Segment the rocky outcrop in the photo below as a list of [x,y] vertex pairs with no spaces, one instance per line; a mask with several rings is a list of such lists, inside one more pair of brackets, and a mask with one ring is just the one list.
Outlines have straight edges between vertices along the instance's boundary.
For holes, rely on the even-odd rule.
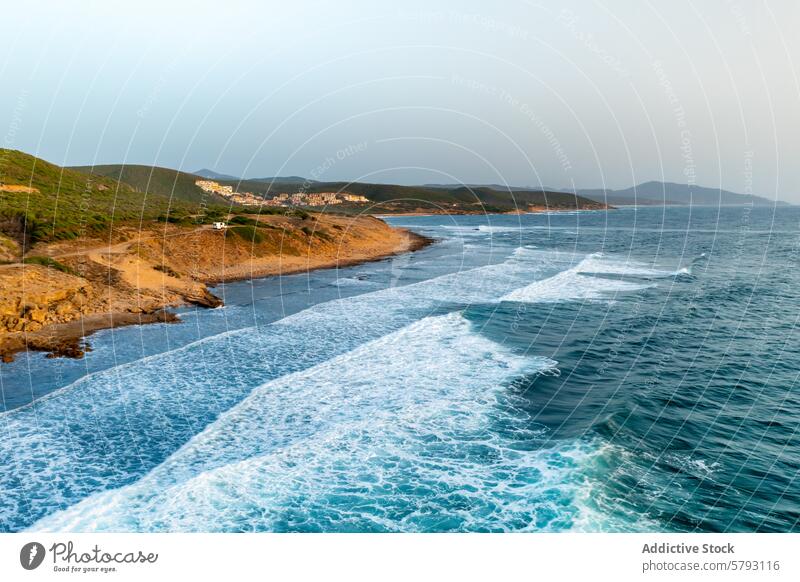
[[93,295],[93,289],[89,282],[81,278],[49,268],[37,265],[21,265],[0,269],[0,333],[27,332],[35,332],[48,325],[73,321],[86,312]]
[[200,226],[155,225],[149,229],[138,227],[118,227],[112,240],[82,239],[35,245],[27,254],[28,264],[0,265],[0,355],[6,361],[23,349],[46,351],[53,356],[81,357],[89,348],[84,336],[95,330],[144,323],[177,321],[178,317],[164,309],[188,303],[211,308],[222,306],[224,302],[207,289],[208,283],[299,272],[315,268],[334,267],[380,258],[414,249],[430,241],[390,227],[380,220],[366,216],[358,217],[297,214],[242,217],[227,232]]
[[98,264],[83,256],[66,258],[74,275],[41,265],[8,265],[0,268],[0,358],[7,362],[13,360],[14,353],[25,349],[48,352],[48,357],[61,356],[79,358],[91,349],[83,337],[95,330],[136,324],[178,322],[178,316],[163,309],[168,305],[190,303],[206,307],[219,307],[224,302],[208,291],[202,283],[191,282],[181,289],[165,291],[132,287],[124,275],[108,265]]
[[202,289],[199,294],[189,295],[185,295],[185,301],[189,303],[203,307],[212,308],[220,307],[224,305],[224,302],[218,297],[211,293],[206,289]]

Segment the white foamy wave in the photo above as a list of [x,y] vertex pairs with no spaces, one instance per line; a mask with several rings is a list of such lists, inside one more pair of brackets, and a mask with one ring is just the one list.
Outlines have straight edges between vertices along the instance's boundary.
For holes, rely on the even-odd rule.
[[95,492],[120,486],[147,472],[263,382],[314,366],[429,315],[444,303],[490,302],[531,281],[546,269],[553,269],[553,262],[544,256],[525,261],[512,260],[475,269],[458,271],[416,283],[322,303],[266,326],[228,332],[164,353],[87,376],[47,398],[37,400],[30,406],[0,414],[5,437],[0,440],[0,490],[14,492],[0,504],[0,531],[15,531],[41,517]]
[[[265,383],[141,480],[120,490],[101,493],[35,524],[34,530],[224,531],[302,529],[421,530],[428,511],[397,511],[396,504],[406,502],[434,509],[443,529],[479,529],[503,522],[516,512],[532,521],[537,508],[557,501],[543,501],[532,492],[566,482],[549,458],[511,450],[492,426],[496,420],[498,391],[519,374],[551,369],[556,363],[544,358],[524,358],[473,332],[470,324],[457,314],[428,318],[307,370]],[[488,514],[462,512],[452,497],[461,496],[492,510]]]
[[527,245],[515,248],[512,253],[512,258],[518,261],[542,261],[550,264],[557,265],[562,269],[567,269],[578,264],[586,258],[586,254],[573,251],[563,251],[547,249],[541,249],[534,245]]
[[646,270],[624,263],[602,260],[601,255],[590,255],[576,265],[549,278],[534,282],[527,286],[513,291],[504,296],[501,300],[521,302],[538,302],[587,301],[612,299],[616,293],[637,291],[652,286],[651,284],[628,281],[615,278],[608,278],[595,275],[640,275]]
[[439,227],[448,231],[461,236],[481,236],[506,233],[520,233],[528,229],[524,226],[499,226],[489,225],[461,226],[443,225]]
[[478,229],[480,232],[489,233],[519,232],[525,229],[523,226],[500,226],[484,225],[480,225]]
[[513,251],[512,256],[516,259],[523,259],[531,257],[540,252],[535,245],[530,245],[526,246],[522,246],[518,247]]
[[460,233],[465,232],[478,232],[478,226],[467,226],[445,225],[440,225],[438,227],[448,231]]
[[588,256],[582,263],[580,273],[583,274],[617,275],[641,278],[651,278],[656,279],[670,277],[679,273],[681,271],[673,271],[658,269],[652,267],[644,263],[630,259],[617,258],[611,259],[600,253],[595,253]]
[[568,210],[562,210],[557,210],[538,211],[531,214],[543,216],[567,216],[578,215],[595,214],[607,212],[604,210],[584,209],[567,211]]
[[374,286],[375,283],[371,281],[354,277],[350,277],[344,278],[337,278],[334,284],[339,287],[353,287]]
[[[611,458],[618,463],[620,458],[629,457],[632,453],[622,447],[601,441],[590,442],[577,449],[584,475],[587,477],[575,496],[573,501],[578,509],[578,513],[572,524],[571,531],[582,532],[645,532],[662,531],[662,526],[652,519],[620,503],[618,499],[609,499],[604,490],[605,470]],[[632,462],[623,466],[634,466]]]

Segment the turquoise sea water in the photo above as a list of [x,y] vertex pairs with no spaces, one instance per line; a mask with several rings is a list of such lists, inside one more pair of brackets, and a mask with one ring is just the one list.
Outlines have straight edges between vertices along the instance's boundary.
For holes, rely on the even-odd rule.
[[397,217],[388,220],[435,238],[438,243],[417,253],[350,268],[235,284],[219,288],[227,307],[214,310],[181,309],[183,323],[107,330],[92,337],[93,350],[85,360],[48,360],[36,353],[0,367],[0,530],[163,531],[800,531],[800,420],[798,306],[800,290],[800,209],[693,207],[509,216]]

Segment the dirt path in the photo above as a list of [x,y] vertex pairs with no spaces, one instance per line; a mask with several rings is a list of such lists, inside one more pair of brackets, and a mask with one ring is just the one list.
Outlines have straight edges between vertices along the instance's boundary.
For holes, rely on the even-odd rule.
[[[106,244],[90,247],[82,248],[65,252],[47,253],[43,254],[36,251],[30,251],[25,255],[32,256],[46,256],[55,260],[73,257],[86,256],[96,261],[103,255],[125,254],[129,251],[131,247],[158,238],[152,232],[148,234],[110,245]],[[8,263],[0,264],[0,269],[21,266],[23,262]],[[193,230],[197,232],[211,229],[211,225],[202,225]],[[163,237],[186,236],[182,233],[164,233]]]
[[83,338],[94,330],[124,325],[177,320],[164,309],[186,303],[216,308],[223,303],[207,289],[207,284],[308,271],[321,268],[341,267],[415,250],[432,242],[402,229],[393,228],[373,217],[352,217],[340,215],[298,216],[280,216],[264,218],[253,236],[246,228],[220,232],[209,226],[153,225],[147,230],[133,227],[121,228],[116,236],[128,238],[111,244],[89,239],[39,244],[26,256],[46,256],[63,264],[67,269],[57,269],[35,264],[9,264],[0,266],[0,355],[7,360],[17,351],[26,349],[43,350],[59,355],[80,357],[84,350]]

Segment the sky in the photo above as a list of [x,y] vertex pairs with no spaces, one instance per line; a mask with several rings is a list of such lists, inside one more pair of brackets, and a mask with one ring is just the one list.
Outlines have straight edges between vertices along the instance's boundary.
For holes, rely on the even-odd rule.
[[623,188],[650,180],[698,184],[800,203],[800,37],[800,3],[792,1],[610,1],[400,2],[164,2],[76,2],[15,2],[3,7],[3,33],[0,38],[0,146],[26,151],[59,165],[150,164],[192,171],[202,168],[244,177],[297,175],[322,180],[351,180],[399,183],[492,183],[551,188]]

